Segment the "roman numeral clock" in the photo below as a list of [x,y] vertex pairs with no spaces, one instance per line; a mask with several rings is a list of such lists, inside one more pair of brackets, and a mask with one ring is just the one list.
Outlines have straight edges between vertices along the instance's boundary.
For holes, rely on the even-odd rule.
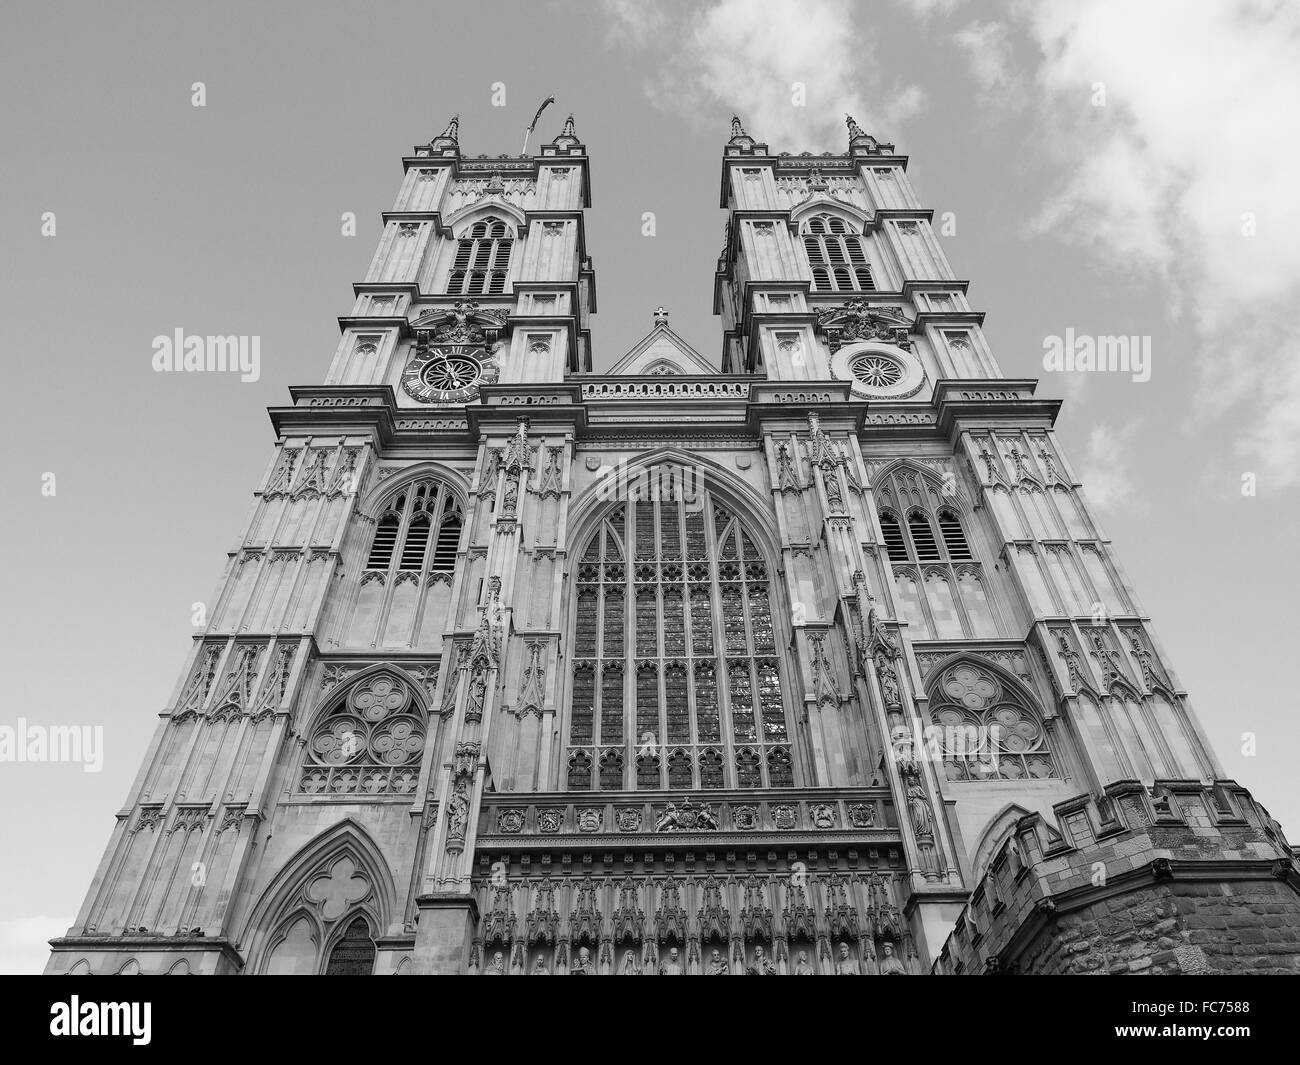
[[476,301],[457,301],[452,308],[427,312],[413,323],[416,344],[401,377],[402,389],[417,402],[431,404],[463,404],[478,399],[482,385],[495,383],[500,369],[496,355],[505,316],[481,309]]

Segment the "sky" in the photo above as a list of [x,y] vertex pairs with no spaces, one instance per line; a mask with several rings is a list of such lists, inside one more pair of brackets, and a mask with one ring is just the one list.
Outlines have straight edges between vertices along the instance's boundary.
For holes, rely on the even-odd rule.
[[[0,46],[0,323],[10,440],[0,476],[4,496],[0,722],[103,726],[103,766],[0,762],[4,871],[0,876],[0,972],[40,970],[49,938],[71,925],[190,645],[192,605],[210,598],[275,442],[265,407],[288,402],[288,385],[320,382],[402,174],[400,160],[459,113],[462,152],[514,155],[540,101],[555,94],[532,143],[552,139],[570,111],[592,160],[587,239],[596,272],[595,369],[606,369],[646,333],[661,302],[675,330],[716,363],[722,346],[711,291],[724,218],[716,196],[731,112],[774,151],[843,151],[845,113],[911,158],[909,174],[924,204],[952,220],[942,240],[1007,377],[1041,377],[1040,394],[1066,398],[1057,431],[1229,776],[1245,783],[1300,842],[1293,610],[1300,579],[1300,354],[1289,311],[1300,295],[1300,137],[1300,8],[1285,3],[899,0],[640,0],[444,3],[57,4],[10,2]],[[180,327],[188,333],[260,335],[261,377],[154,373],[152,339]],[[1151,337],[1151,376],[1044,372],[1044,339],[1077,333]],[[356,236],[341,234],[343,212],[356,212]]]

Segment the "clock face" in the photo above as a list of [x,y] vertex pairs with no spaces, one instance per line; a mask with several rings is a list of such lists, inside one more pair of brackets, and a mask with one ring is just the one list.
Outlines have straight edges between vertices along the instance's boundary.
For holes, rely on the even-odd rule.
[[402,385],[407,394],[421,403],[464,403],[476,398],[485,376],[486,351],[481,345],[436,345],[428,348],[411,359],[402,374]]

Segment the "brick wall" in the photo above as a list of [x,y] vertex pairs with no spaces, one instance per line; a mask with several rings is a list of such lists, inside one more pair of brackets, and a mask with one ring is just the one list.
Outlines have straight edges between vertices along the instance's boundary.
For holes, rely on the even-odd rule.
[[933,967],[935,974],[1010,973],[1300,973],[1300,869],[1276,822],[1235,782],[1198,783],[1169,781],[1148,789],[1133,781],[1110,785],[1100,797],[1085,795],[1054,805],[1055,824],[1035,813],[1022,819],[991,861]]

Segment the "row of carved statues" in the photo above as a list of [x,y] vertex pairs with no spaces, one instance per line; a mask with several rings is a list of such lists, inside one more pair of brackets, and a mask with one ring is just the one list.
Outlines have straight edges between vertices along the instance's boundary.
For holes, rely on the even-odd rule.
[[608,942],[601,946],[599,962],[587,945],[579,946],[570,959],[564,943],[554,950],[538,950],[529,965],[527,961],[528,952],[522,943],[514,945],[509,964],[506,960],[506,943],[484,951],[482,966],[478,966],[479,948],[476,944],[470,967],[480,975],[658,975],[908,975],[908,968],[889,940],[882,943],[877,954],[872,944],[862,944],[866,959],[860,959],[848,941],[840,941],[833,957],[824,941],[817,966],[810,958],[810,946],[802,942],[793,949],[778,941],[772,954],[759,942],[748,955],[742,942],[734,942],[728,959],[720,946],[707,947],[708,958],[702,959],[699,946],[692,940],[688,945],[689,960],[675,943],[660,952],[652,942],[639,949],[624,945],[617,966],[612,961],[617,950]]
[[868,940],[878,936],[902,942],[907,930],[898,902],[900,871],[815,874],[797,860],[784,875],[653,877],[568,877],[513,880],[506,875],[505,863],[496,863],[487,882],[480,881],[480,942],[523,943],[530,948],[562,942],[652,941],[664,943],[802,940],[830,942]]

